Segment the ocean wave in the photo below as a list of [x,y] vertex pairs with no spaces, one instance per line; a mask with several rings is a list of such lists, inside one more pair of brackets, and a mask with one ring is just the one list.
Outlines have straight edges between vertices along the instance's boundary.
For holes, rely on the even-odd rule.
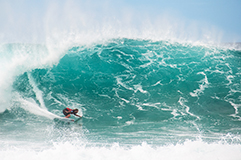
[[[154,143],[156,147],[171,144],[176,145],[179,141],[184,142],[188,140],[194,141],[199,137],[202,141],[202,147],[211,143],[209,147],[222,141],[224,135],[233,135],[227,139],[231,143],[234,137],[240,137],[240,108],[241,98],[240,85],[241,67],[239,50],[225,49],[213,46],[196,45],[165,41],[157,41],[134,39],[113,39],[108,42],[89,45],[76,45],[53,52],[47,46],[9,44],[3,47],[1,54],[10,52],[0,60],[3,61],[0,92],[1,96],[1,130],[3,138],[10,141],[14,139],[11,135],[13,128],[15,129],[14,136],[21,141],[46,142],[50,141],[59,142],[69,136],[84,139],[86,143],[105,144],[120,143],[120,145],[128,145],[132,146],[144,142],[148,144]],[[63,117],[62,111],[65,107],[78,108],[83,117],[80,126],[68,125],[59,126],[52,120],[57,117]],[[155,149],[151,148],[154,154],[160,152]],[[235,140],[235,144],[240,145],[240,140]],[[126,150],[127,154],[132,154],[132,150]],[[110,150],[105,148],[98,148],[102,150]],[[34,151],[28,154],[36,154]],[[87,150],[91,148],[81,148]],[[38,154],[43,154],[46,150]],[[189,142],[193,144],[197,142]]]

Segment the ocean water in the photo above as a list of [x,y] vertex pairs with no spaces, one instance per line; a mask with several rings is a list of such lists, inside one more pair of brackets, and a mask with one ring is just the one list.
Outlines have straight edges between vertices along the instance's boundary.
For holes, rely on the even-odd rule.
[[[94,43],[87,45],[73,44],[57,52],[46,45],[40,44],[0,44],[0,51],[0,113],[0,159],[8,160],[15,159],[49,159],[56,160],[69,158],[74,159],[165,159],[169,160],[178,159],[237,160],[241,159],[241,54],[240,47],[205,45],[167,41],[157,41],[138,39],[119,38]],[[54,121],[55,117],[64,117],[62,110],[66,107],[79,109],[79,114],[83,116],[82,120],[77,124],[67,124]],[[72,115],[71,119],[78,119]]]

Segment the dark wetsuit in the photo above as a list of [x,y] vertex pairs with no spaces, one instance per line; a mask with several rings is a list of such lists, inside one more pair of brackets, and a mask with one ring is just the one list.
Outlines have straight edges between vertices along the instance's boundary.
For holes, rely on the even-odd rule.
[[[69,108],[66,108],[63,110],[63,113],[66,116],[70,114],[74,114],[75,115],[76,113],[73,112],[73,110]],[[70,113],[69,111],[71,111]],[[69,112],[69,113],[68,113]]]

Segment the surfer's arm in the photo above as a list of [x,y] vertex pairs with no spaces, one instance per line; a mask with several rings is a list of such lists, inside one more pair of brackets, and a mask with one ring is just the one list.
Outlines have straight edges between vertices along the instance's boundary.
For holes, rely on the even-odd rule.
[[82,118],[82,116],[75,114],[75,116]]

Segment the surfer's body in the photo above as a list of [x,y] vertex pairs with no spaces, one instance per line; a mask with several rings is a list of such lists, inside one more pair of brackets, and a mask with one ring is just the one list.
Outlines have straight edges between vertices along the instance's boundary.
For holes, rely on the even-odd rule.
[[83,117],[79,115],[77,115],[78,111],[78,109],[74,109],[66,108],[64,110],[63,108],[63,113],[65,116],[65,118],[69,118],[71,113],[72,114],[73,114],[78,117]]

